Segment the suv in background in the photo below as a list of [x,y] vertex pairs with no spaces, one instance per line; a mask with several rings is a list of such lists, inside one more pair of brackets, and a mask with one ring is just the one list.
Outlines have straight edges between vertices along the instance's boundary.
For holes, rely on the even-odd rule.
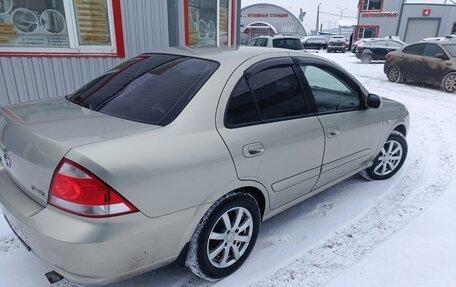
[[344,53],[345,53],[346,49],[346,40],[345,36],[341,35],[334,35],[332,36],[331,36],[328,42],[327,48],[327,52],[333,52],[340,51]]
[[299,38],[291,36],[261,36],[253,39],[248,42],[247,46],[267,47],[276,48],[281,48],[293,50],[304,50],[304,47]]
[[327,48],[327,40],[325,37],[317,36],[310,36],[302,39],[302,43],[305,49],[318,49],[318,50]]
[[391,82],[411,81],[439,86],[445,91],[449,93],[456,93],[456,43],[449,41],[435,41],[433,42],[422,42],[410,45],[402,49],[392,52],[387,55],[386,61],[384,67],[384,72]]
[[357,45],[356,53],[356,57],[362,61],[362,63],[367,64],[371,63],[374,60],[385,60],[388,53],[395,51],[402,48],[407,44],[399,40],[385,39],[373,39],[371,40],[363,41]]

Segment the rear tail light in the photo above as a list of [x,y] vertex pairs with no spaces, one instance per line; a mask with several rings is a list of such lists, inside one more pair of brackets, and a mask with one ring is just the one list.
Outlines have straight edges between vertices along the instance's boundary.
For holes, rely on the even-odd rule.
[[64,158],[55,171],[51,185],[49,203],[54,206],[65,211],[78,215],[88,217],[111,217],[139,211],[129,202],[114,190],[93,174],[77,164]]

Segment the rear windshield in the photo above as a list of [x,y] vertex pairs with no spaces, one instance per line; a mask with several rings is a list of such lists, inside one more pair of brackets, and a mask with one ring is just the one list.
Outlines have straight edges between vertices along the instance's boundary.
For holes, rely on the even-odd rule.
[[66,98],[74,103],[89,109],[117,117],[139,122],[164,126],[172,122],[217,69],[219,64],[211,61],[183,56],[160,54],[149,54],[140,56],[124,63],[81,88],[72,95]]
[[293,50],[303,50],[304,48],[304,46],[303,45],[299,39],[289,38],[281,38],[279,39],[274,39],[273,42],[273,47],[280,48],[290,49]]
[[456,44],[444,44],[443,46],[448,52],[452,57],[456,57]]

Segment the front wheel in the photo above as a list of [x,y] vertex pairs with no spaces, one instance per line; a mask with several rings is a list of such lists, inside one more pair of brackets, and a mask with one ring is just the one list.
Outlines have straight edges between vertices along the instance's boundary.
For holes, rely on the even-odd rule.
[[448,93],[452,93],[456,92],[456,72],[451,72],[453,73],[449,73],[443,80],[442,83],[442,87],[444,91]]
[[225,196],[216,202],[209,210],[199,224],[195,231],[190,244],[186,262],[186,266],[196,275],[207,280],[215,280],[220,279],[229,275],[236,271],[244,262],[251,252],[255,244],[258,234],[261,222],[260,210],[256,201],[251,195],[240,192],[234,192]]
[[401,133],[397,132],[393,132],[388,138],[384,145],[383,145],[382,149],[375,159],[373,165],[369,168],[365,170],[365,174],[368,179],[377,180],[385,180],[390,178],[396,174],[400,169],[405,161],[407,156],[408,148],[407,143],[405,137]]

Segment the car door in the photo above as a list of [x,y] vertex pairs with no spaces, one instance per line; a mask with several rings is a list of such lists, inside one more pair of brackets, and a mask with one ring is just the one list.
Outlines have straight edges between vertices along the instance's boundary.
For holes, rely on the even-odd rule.
[[424,78],[421,74],[419,69],[420,65],[420,60],[423,54],[425,44],[419,43],[420,44],[415,44],[408,46],[403,49],[397,64],[401,71],[403,79],[420,81]]
[[259,182],[267,188],[270,196],[270,208],[275,209],[311,191],[319,177],[324,147],[324,135],[322,127],[317,117],[312,114],[310,105],[296,76],[296,70],[291,59],[287,57],[260,60],[262,56],[244,64],[231,76],[223,92],[217,114],[217,129],[225,142],[232,156],[237,173],[240,180],[250,180]]
[[315,188],[320,188],[353,173],[367,168],[371,161],[376,155],[381,145],[380,132],[384,124],[379,121],[379,111],[365,108],[365,96],[356,82],[339,69],[317,60],[297,59],[303,77],[314,101],[315,111],[325,131],[326,142],[321,174]]
[[428,43],[425,46],[422,57],[419,61],[419,69],[422,74],[423,72],[423,80],[427,83],[440,85],[440,84],[447,73],[448,73],[451,66],[451,61],[442,59],[435,57],[439,54],[443,54],[449,58],[442,48],[435,44]]
[[373,59],[376,60],[384,60],[386,56],[388,47],[387,48],[388,44],[386,40],[379,40],[381,41],[376,41],[372,42],[373,48]]

